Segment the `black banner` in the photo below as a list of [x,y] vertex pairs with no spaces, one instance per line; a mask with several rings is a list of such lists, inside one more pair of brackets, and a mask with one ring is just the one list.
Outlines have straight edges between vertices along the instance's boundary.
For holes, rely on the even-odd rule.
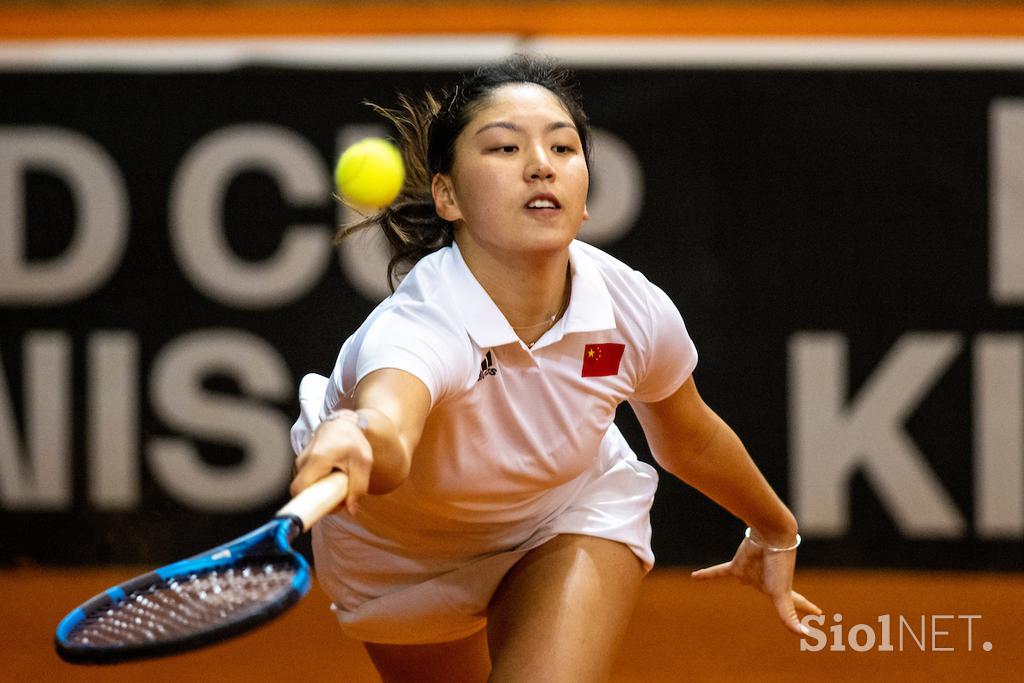
[[[1024,63],[1020,69],[581,68],[579,72],[598,143],[585,238],[645,273],[677,302],[702,357],[695,378],[705,399],[735,428],[772,484],[798,515],[806,541],[804,564],[1021,569],[1024,561],[1024,160]],[[284,501],[292,464],[286,433],[297,412],[295,386],[305,372],[329,373],[341,343],[383,295],[383,255],[376,240],[362,237],[335,251],[329,241],[343,216],[332,199],[331,166],[340,148],[380,126],[362,100],[392,104],[396,94],[451,81],[454,71],[255,67],[161,70],[6,68],[0,79],[0,562],[82,563],[163,562],[223,541],[262,520]],[[655,551],[661,563],[695,564],[729,557],[743,525],[665,473],[654,509]],[[639,427],[625,406],[618,421],[636,450],[650,461]]]

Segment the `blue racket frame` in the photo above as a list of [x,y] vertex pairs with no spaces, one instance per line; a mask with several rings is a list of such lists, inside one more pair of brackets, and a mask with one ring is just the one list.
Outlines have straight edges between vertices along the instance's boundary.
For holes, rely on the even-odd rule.
[[[303,530],[302,520],[293,515],[282,515],[244,536],[189,558],[165,566],[115,586],[95,596],[68,614],[59,624],[55,636],[55,646],[60,657],[68,662],[104,664],[170,655],[227,639],[268,621],[279,615],[307,594],[311,584],[311,573],[307,560],[291,547],[291,543]],[[258,603],[242,610],[230,620],[184,636],[151,643],[136,643],[114,646],[89,646],[69,640],[74,630],[90,616],[115,604],[137,591],[177,578],[185,578],[193,574],[224,570],[259,558],[290,561],[296,570],[287,592],[271,602]]]

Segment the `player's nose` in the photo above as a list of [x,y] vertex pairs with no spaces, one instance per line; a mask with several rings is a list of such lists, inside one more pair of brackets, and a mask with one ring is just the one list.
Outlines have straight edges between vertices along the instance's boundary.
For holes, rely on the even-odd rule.
[[531,148],[531,152],[524,170],[527,181],[544,180],[549,180],[553,178],[555,174],[555,170],[545,149],[541,145],[536,145]]

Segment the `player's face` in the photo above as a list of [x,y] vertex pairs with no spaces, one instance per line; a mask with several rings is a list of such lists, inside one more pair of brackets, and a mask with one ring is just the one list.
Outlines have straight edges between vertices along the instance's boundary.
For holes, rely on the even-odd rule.
[[547,89],[534,84],[508,84],[497,89],[479,107],[456,141],[453,168],[450,175],[434,178],[434,195],[439,215],[455,223],[457,237],[468,239],[497,256],[563,250],[574,239],[583,220],[587,219],[586,200],[589,183],[589,174],[580,138],[570,116],[557,97]]

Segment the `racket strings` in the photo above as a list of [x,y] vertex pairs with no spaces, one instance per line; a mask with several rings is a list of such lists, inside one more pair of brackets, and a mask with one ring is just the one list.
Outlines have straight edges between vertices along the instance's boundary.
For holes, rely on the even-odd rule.
[[244,616],[252,607],[275,602],[289,593],[297,568],[292,562],[271,560],[248,566],[208,570],[170,579],[133,591],[117,601],[89,613],[67,637],[69,644],[98,648],[149,644],[186,637]]

